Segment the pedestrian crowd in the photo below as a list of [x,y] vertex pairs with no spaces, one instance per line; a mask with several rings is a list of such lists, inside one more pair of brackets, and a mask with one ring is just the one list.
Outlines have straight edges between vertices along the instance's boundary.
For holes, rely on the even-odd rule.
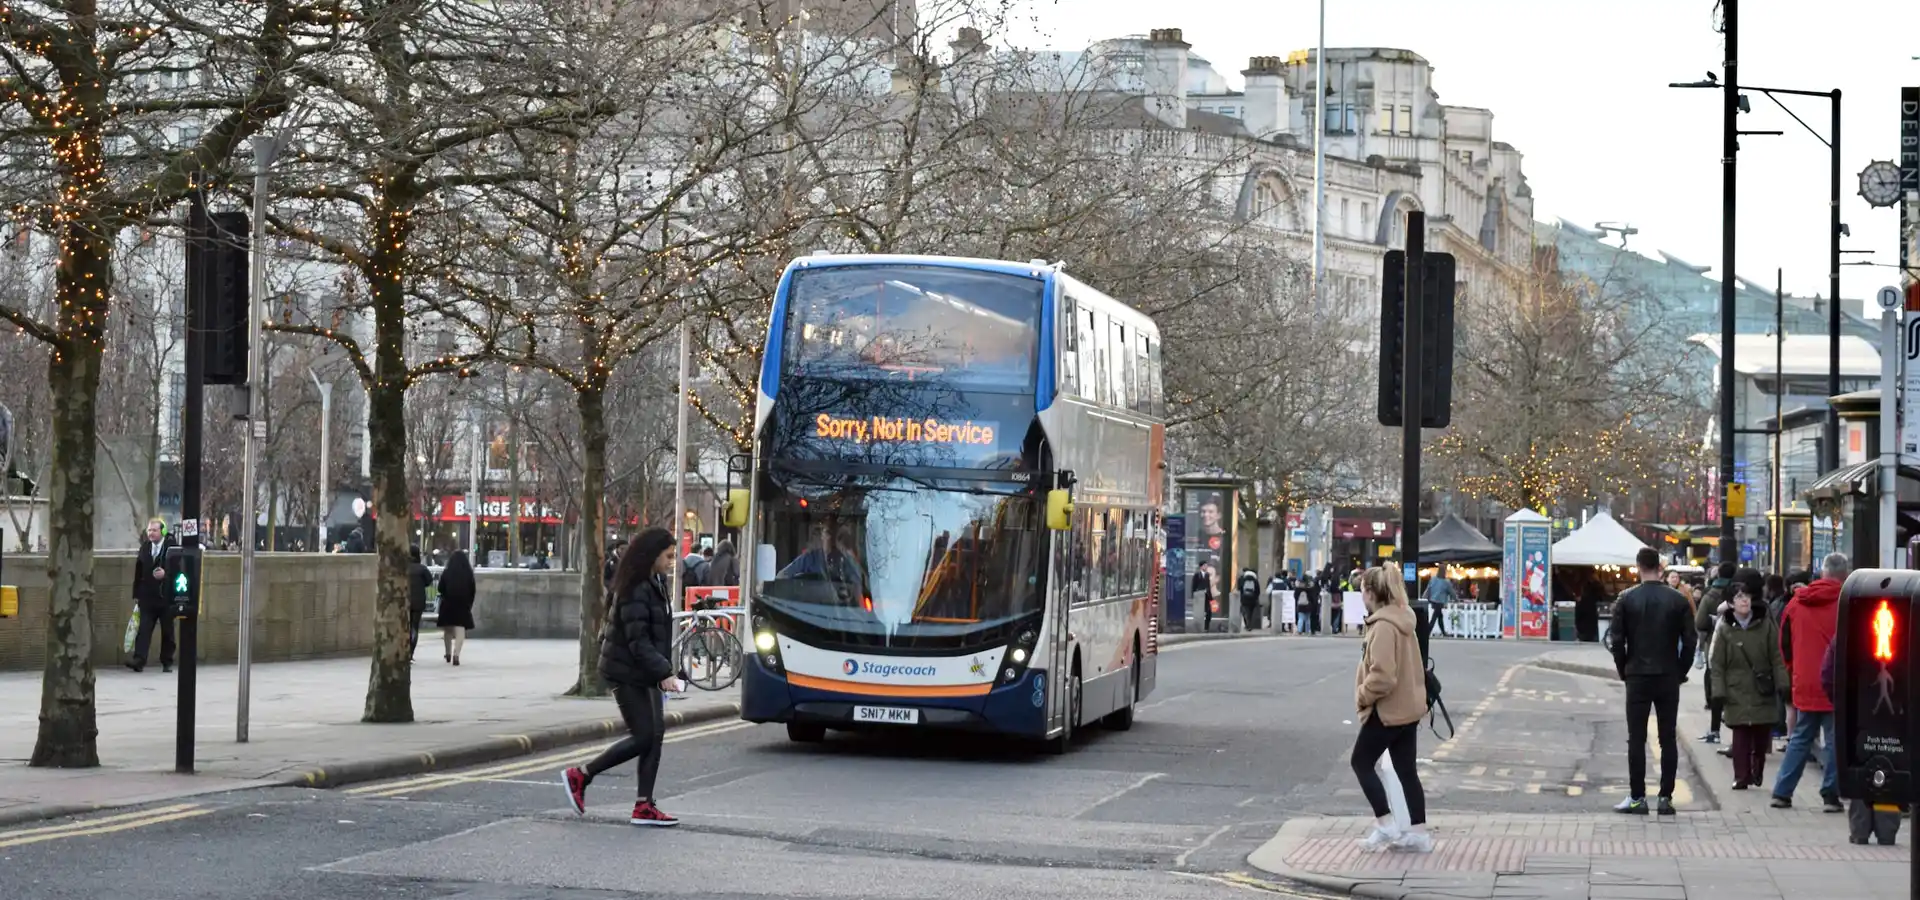
[[[1614,808],[1618,813],[1671,815],[1677,756],[1676,718],[1684,684],[1698,674],[1711,727],[1698,740],[1715,746],[1734,763],[1733,790],[1769,789],[1773,808],[1791,808],[1806,765],[1817,753],[1822,772],[1818,795],[1825,812],[1844,812],[1837,790],[1831,672],[1840,593],[1852,565],[1843,553],[1828,554],[1818,573],[1764,574],[1755,569],[1722,563],[1703,584],[1690,580],[1686,572],[1664,568],[1657,551],[1641,549],[1637,564],[1641,584],[1622,593],[1614,605],[1607,644],[1625,687],[1628,736],[1629,795]],[[1653,717],[1661,752],[1658,794],[1648,803],[1645,761],[1649,714]],[[1783,753],[1770,787],[1765,773],[1767,757],[1777,748]]]

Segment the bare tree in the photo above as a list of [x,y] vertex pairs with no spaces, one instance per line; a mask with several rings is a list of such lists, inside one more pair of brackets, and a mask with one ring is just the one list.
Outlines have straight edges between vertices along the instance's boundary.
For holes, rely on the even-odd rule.
[[1660,339],[1666,325],[1661,308],[1622,282],[1570,283],[1543,260],[1534,267],[1518,304],[1506,304],[1469,296],[1459,302],[1452,426],[1430,443],[1440,476],[1467,495],[1492,499],[1511,509],[1567,510],[1571,504],[1632,492],[1670,477],[1672,460],[1698,457],[1698,435],[1705,431],[1697,401],[1689,398],[1683,379],[1683,358]]
[[326,46],[317,36],[333,26],[332,5],[279,0],[240,4],[208,0],[85,2],[25,0],[11,4],[0,18],[7,72],[0,103],[0,196],[21,223],[56,245],[52,303],[48,307],[0,305],[0,316],[50,349],[52,463],[49,490],[50,651],[45,661],[38,735],[31,766],[86,767],[98,765],[91,648],[94,543],[93,486],[98,391],[112,314],[115,242],[122,233],[170,209],[184,197],[198,172],[217,173],[239,143],[282,110],[290,98],[280,72]]
[[[570,127],[608,115],[614,107],[591,89],[607,73],[583,69],[570,47],[571,2],[466,3],[453,0],[355,0],[340,3],[349,20],[337,33],[339,65],[295,67],[291,75],[308,88],[314,113],[296,137],[299,158],[290,163],[272,226],[277,232],[307,245],[316,255],[355,271],[366,292],[340,298],[343,308],[372,321],[358,334],[320,322],[278,322],[276,328],[331,339],[343,348],[367,395],[375,509],[383,522],[406,522],[411,498],[407,480],[405,399],[409,387],[425,376],[460,371],[496,354],[501,325],[516,315],[449,288],[459,245],[496,223],[479,220],[468,207],[479,194],[528,179],[548,162],[514,152],[513,135]],[[365,721],[411,722],[405,533],[387,527],[378,531],[379,599]],[[438,324],[448,339],[430,348],[413,341],[413,324],[424,317]]]
[[[586,119],[511,136],[515,155],[552,160],[532,177],[496,187],[483,202],[490,218],[504,225],[476,244],[472,262],[458,278],[462,291],[488,294],[502,281],[536,297],[507,341],[513,356],[548,373],[571,392],[580,437],[575,497],[582,529],[579,671],[573,693],[598,694],[598,638],[606,606],[601,586],[609,442],[606,406],[611,373],[671,331],[684,315],[693,285],[780,235],[782,226],[738,207],[733,183],[785,152],[780,136],[798,114],[801,94],[780,91],[786,57],[778,51],[780,22],[770,23],[758,7],[735,16],[690,13],[678,7],[639,5],[609,18],[586,6],[566,16],[577,67],[603,74],[589,102],[617,111],[603,120]],[[828,78],[841,69],[821,63],[799,77]]]

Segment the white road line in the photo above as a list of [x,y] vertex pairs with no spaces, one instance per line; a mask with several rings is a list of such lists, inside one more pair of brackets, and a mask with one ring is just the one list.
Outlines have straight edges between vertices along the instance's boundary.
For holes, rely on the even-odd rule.
[[1213,841],[1233,827],[1229,824],[1221,826],[1208,835],[1201,843],[1183,852],[1176,857],[1175,866],[1184,868],[1192,854],[1208,847]]
[[1103,805],[1119,798],[1132,791],[1160,778],[1165,777],[1166,773],[1155,772],[1145,776],[1137,780],[1130,785],[1106,796],[1069,817],[1071,819],[1077,819],[1093,811]]

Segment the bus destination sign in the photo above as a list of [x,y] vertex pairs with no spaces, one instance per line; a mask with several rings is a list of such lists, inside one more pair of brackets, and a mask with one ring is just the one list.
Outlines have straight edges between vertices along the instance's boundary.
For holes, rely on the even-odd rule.
[[878,416],[864,417],[845,417],[821,412],[815,419],[814,437],[858,443],[895,442],[979,446],[995,446],[998,423],[968,420],[956,422],[944,421],[937,418],[914,419]]

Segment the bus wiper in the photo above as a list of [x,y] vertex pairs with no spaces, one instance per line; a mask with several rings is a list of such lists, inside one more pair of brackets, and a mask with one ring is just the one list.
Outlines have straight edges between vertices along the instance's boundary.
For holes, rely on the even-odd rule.
[[930,490],[946,490],[942,486],[932,481],[919,476],[910,474],[899,468],[888,468],[883,471],[883,477],[894,478],[908,481]]

